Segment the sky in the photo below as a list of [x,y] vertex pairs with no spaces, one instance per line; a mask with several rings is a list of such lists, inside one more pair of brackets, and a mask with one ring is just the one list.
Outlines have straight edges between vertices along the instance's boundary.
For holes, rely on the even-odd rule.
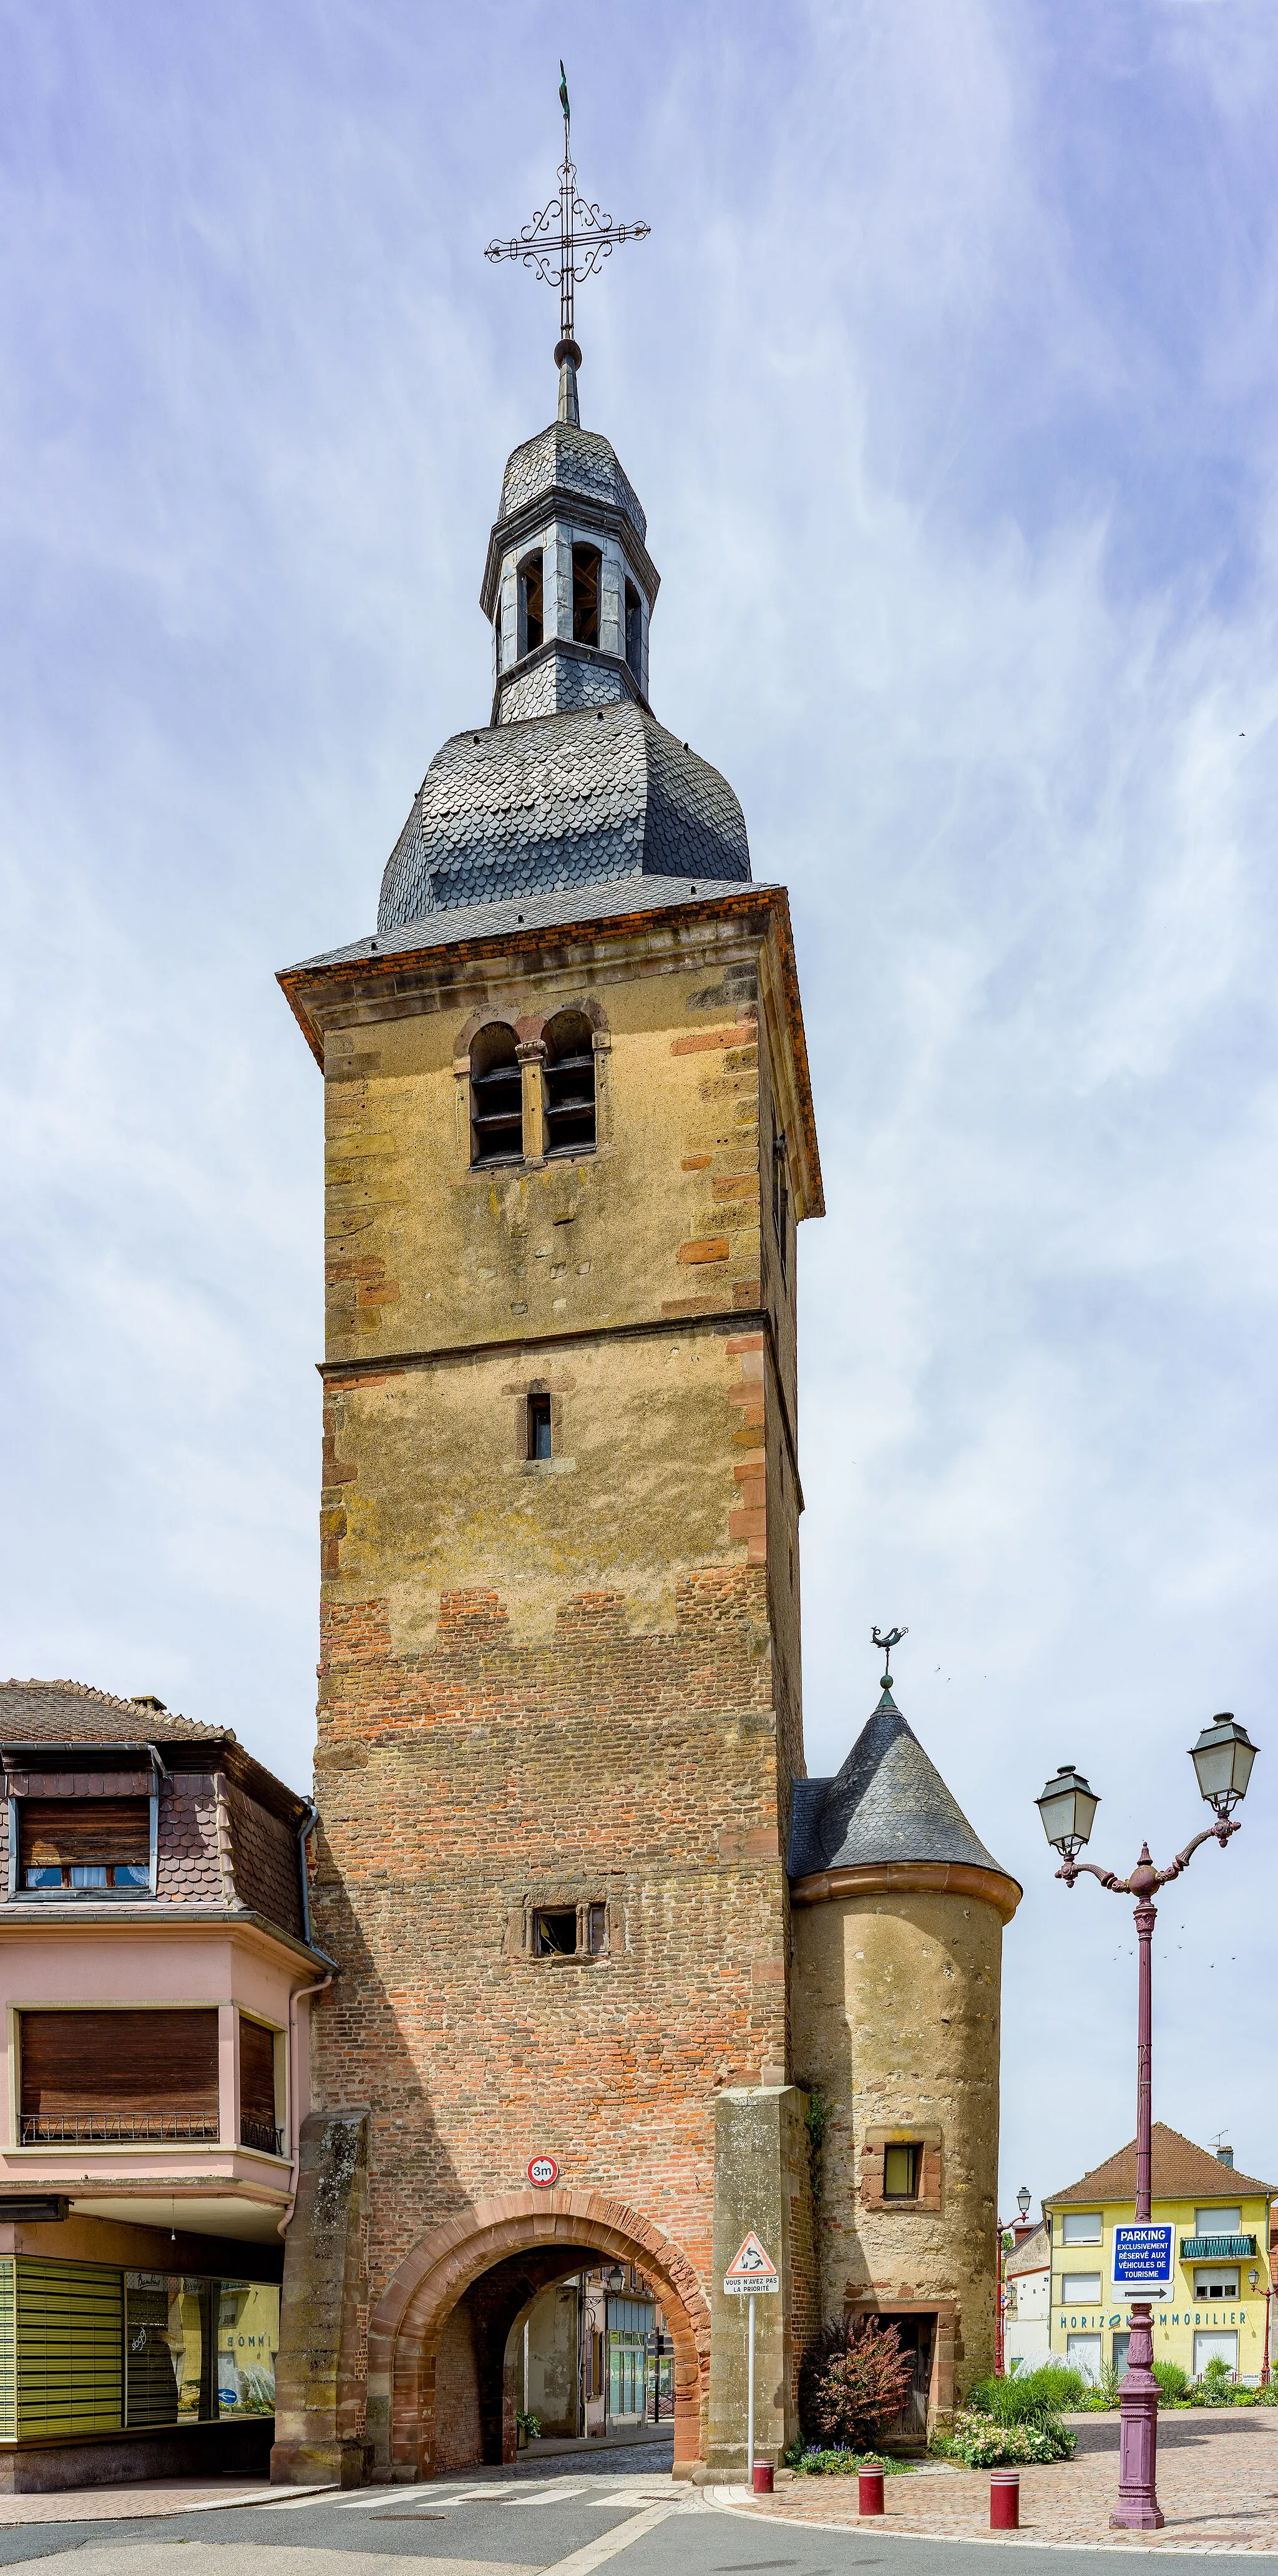
[[580,295],[582,419],[611,436],[643,500],[662,587],[651,640],[655,712],[733,780],[759,875],[790,886],[829,1214],[800,1233],[805,1708],[809,1769],[835,1770],[876,1698],[870,1626],[906,1623],[896,1696],[985,1842],[1026,1891],[1005,1939],[1002,2202],[1063,2187],[1134,2133],[1135,1963],[1128,1901],[1057,1884],[1032,1800],[1063,1757],[1102,1793],[1091,1854],[1125,1874],[1145,1838],[1164,1865],[1204,1821],[1186,1748],[1217,1708],[1236,1710],[1263,1748],[1237,1838],[1204,1848],[1162,1902],[1155,1958],[1155,2114],[1278,2183],[1271,2064],[1277,1944],[1264,1855],[1274,1830],[1276,1087],[1278,24],[1270,0],[557,0],[0,1],[0,394],[3,1305],[3,1669],[77,1679],[223,1722],[287,1779],[309,1780],[316,1645],[321,1082],[274,982],[276,969],[372,929],[380,871],[432,752],[488,711],[490,646],[476,595],[506,452],[553,413],[554,297],[480,254],[553,193],[562,54],[585,191],[653,228]]

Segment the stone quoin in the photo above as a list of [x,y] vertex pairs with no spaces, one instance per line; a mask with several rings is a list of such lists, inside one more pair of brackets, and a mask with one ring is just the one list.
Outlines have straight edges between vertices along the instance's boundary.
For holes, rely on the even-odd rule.
[[753,878],[742,808],[725,780],[660,723],[649,705],[650,625],[658,591],[642,508],[607,438],[579,425],[574,351],[557,421],[510,457],[482,583],[495,660],[491,716],[433,760],[385,871],[377,931],[279,978],[325,1080],[327,1163],[321,1646],[311,1901],[315,1939],[339,1972],[313,2008],[312,2101],[285,2266],[274,2476],[407,2479],[514,2454],[522,2325],[548,2287],[611,2263],[648,2288],[673,2351],[675,2472],[743,2470],[746,2301],[724,2294],[723,2271],[751,2228],[778,2265],[780,2293],[758,2302],[756,2453],[775,2462],[797,2431],[798,2363],[820,2321],[859,2312],[897,2318],[916,2361],[907,2429],[925,2426],[993,2359],[1001,1932],[1021,1892],[982,1847],[885,1690],[837,1780],[805,1779],[801,1714],[795,1229],[824,1205],[787,892]]

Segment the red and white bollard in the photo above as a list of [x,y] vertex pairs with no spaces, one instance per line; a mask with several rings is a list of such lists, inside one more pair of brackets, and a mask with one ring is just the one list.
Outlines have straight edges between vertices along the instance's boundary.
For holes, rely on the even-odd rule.
[[991,2473],[989,2527],[993,2530],[1019,2529],[1019,2472],[1012,2470],[996,2470]]
[[884,2512],[883,2470],[873,2468],[862,2468],[858,2473],[859,2511],[861,2516],[882,2516]]
[[770,2460],[756,2458],[753,2463],[752,2476],[754,2493],[769,2495],[774,2492],[774,2467]]

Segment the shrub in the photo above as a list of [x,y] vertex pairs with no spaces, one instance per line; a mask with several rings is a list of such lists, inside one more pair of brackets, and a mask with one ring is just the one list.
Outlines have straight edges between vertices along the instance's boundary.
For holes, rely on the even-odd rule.
[[821,2449],[796,2442],[788,2447],[783,2454],[784,2464],[800,2474],[821,2475],[853,2475],[861,2469],[879,2469],[886,2475],[905,2474],[910,2464],[869,2451],[859,2452],[844,2448]]
[[939,2456],[961,2459],[969,2468],[1043,2464],[1073,2456],[1077,2437],[1057,2419],[1047,2418],[1040,2421],[999,2422],[987,2413],[962,2410],[956,2413],[948,2430],[933,2437],[931,2448]]
[[898,2328],[865,2319],[826,2325],[809,2344],[801,2366],[799,2384],[800,2418],[810,2447],[857,2451],[885,2420],[899,2414],[913,2378],[913,2358],[901,2352]]
[[1187,2396],[1189,2385],[1188,2374],[1182,2366],[1169,2361],[1155,2361],[1152,2366],[1153,2374],[1158,2384],[1162,2400],[1171,2403],[1182,2402]]
[[967,2409],[1006,2425],[1056,2420],[1064,2409],[1085,2404],[1092,2386],[1079,2371],[1064,2365],[1048,2365],[1034,2371],[1019,2370],[1014,2376],[1003,2378],[989,2377],[975,2383],[968,2394]]

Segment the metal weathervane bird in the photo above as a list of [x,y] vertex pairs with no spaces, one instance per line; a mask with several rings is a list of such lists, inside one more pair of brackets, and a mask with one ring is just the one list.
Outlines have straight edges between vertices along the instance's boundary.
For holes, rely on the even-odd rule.
[[484,254],[489,261],[515,260],[533,271],[541,281],[561,290],[560,338],[554,354],[557,366],[569,360],[574,368],[582,364],[574,330],[574,288],[597,272],[617,244],[648,237],[651,227],[645,222],[618,224],[593,201],[586,200],[578,190],[576,169],[570,153],[570,103],[564,66],[561,60],[559,96],[564,125],[564,158],[560,167],[558,196],[533,216],[515,239],[490,241]]
[[872,1630],[871,1642],[874,1647],[884,1653],[885,1667],[882,1679],[884,1689],[891,1684],[890,1659],[891,1651],[909,1632],[907,1627],[894,1627],[886,1635],[882,1634],[876,1624]]

